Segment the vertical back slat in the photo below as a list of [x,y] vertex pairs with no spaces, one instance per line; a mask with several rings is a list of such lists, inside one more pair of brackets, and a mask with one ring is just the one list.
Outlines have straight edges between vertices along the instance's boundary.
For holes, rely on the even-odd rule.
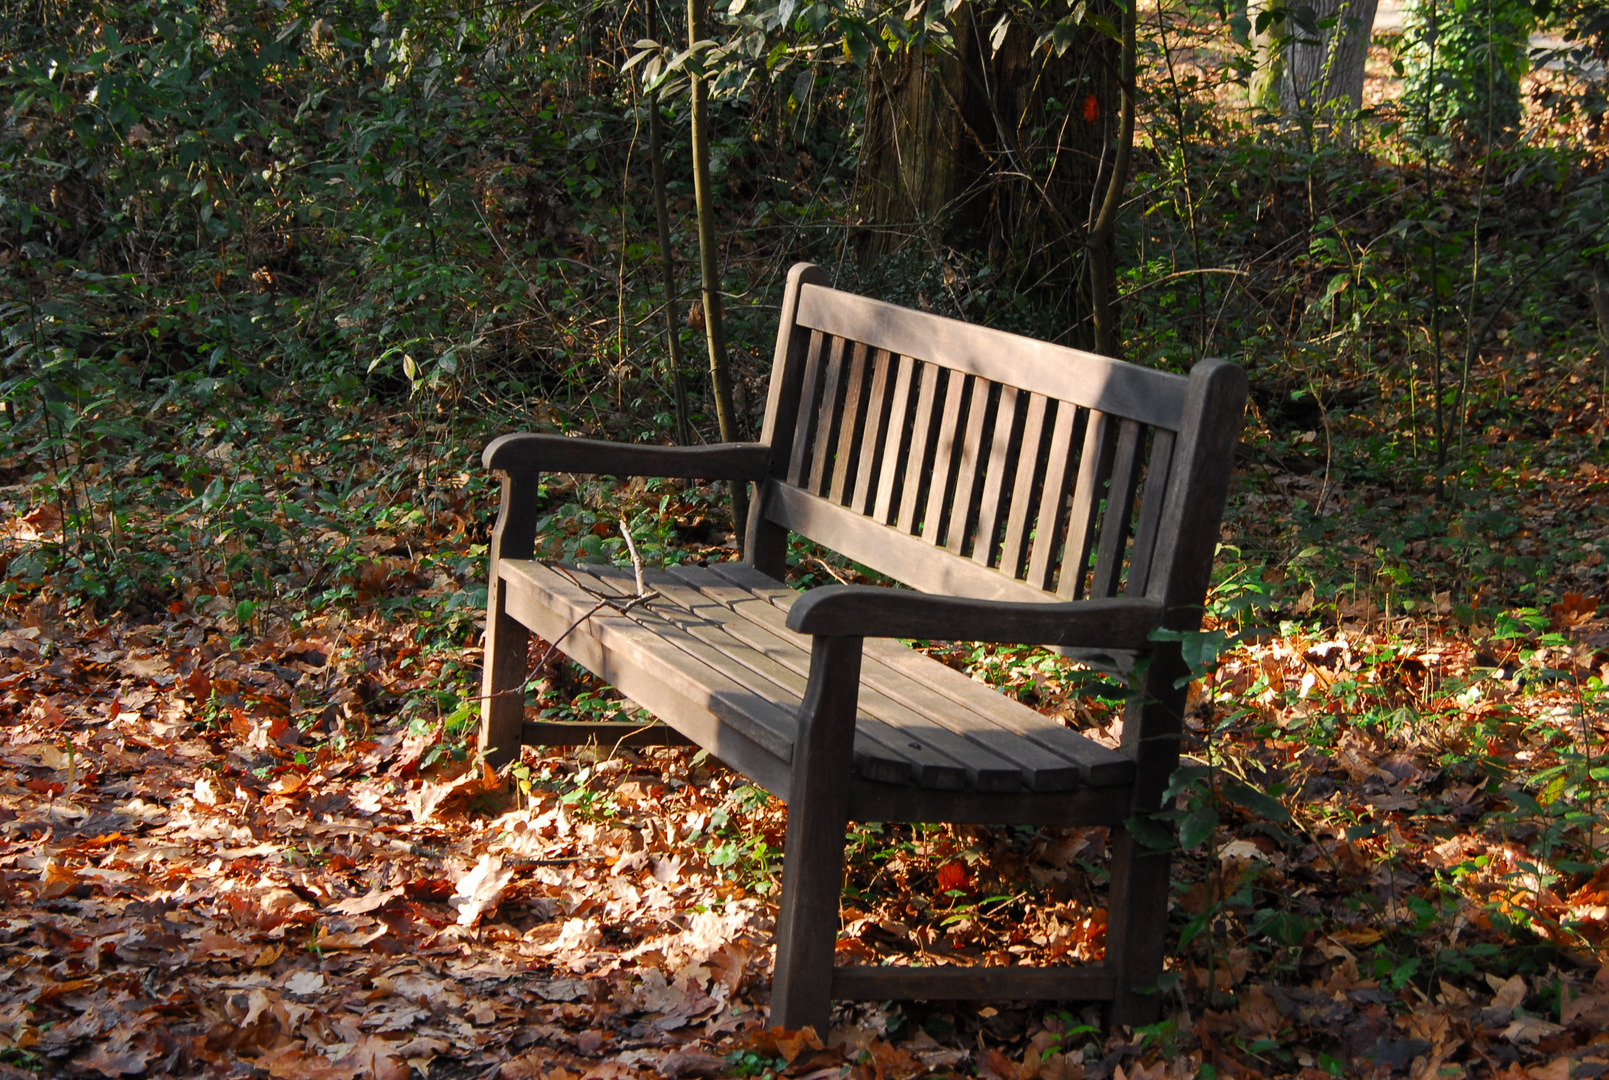
[[903,460],[901,453],[908,429],[912,384],[918,364],[912,357],[896,357],[898,369],[888,412],[887,430],[873,516],[880,523],[891,524]]
[[795,426],[786,481],[791,485],[801,486],[807,456],[815,436],[818,386],[822,357],[826,336],[819,331],[812,331],[799,398],[798,411],[799,422]]
[[1131,523],[1134,497],[1138,482],[1144,448],[1144,426],[1136,421],[1124,419],[1120,425],[1110,484],[1108,488],[1105,512],[1102,517],[1094,574],[1088,595],[1094,598],[1114,597],[1117,593],[1122,571],[1124,553]]
[[963,553],[968,527],[971,522],[973,502],[979,488],[980,452],[993,384],[975,377],[972,381],[971,396],[954,488],[953,503],[945,546],[958,555]]
[[866,514],[871,501],[873,481],[877,475],[884,451],[885,440],[891,434],[898,441],[898,430],[890,433],[886,422],[890,357],[886,350],[875,350],[865,420],[861,435],[861,447],[852,496],[851,509],[858,514]]
[[1074,491],[1058,592],[1063,598],[1074,599],[1082,595],[1083,582],[1086,576],[1089,553],[1094,541],[1105,485],[1111,471],[1112,443],[1116,425],[1108,414],[1091,411],[1086,429],[1078,476]]
[[1041,490],[1035,522],[1035,532],[1026,582],[1033,587],[1048,590],[1056,567],[1054,561],[1060,538],[1060,519],[1071,481],[1072,448],[1078,409],[1064,402],[1058,403],[1046,465],[1045,480]]
[[962,412],[966,404],[966,392],[974,378],[953,371],[948,381],[930,474],[930,488],[923,520],[922,537],[932,543],[941,544],[943,540],[942,530],[956,455],[956,434],[960,427]]
[[842,391],[843,358],[847,342],[842,338],[833,338],[823,386],[808,488],[818,494],[824,494],[827,486],[827,468],[831,461],[837,434],[837,419],[844,395]]
[[865,449],[858,430],[862,427],[861,407],[865,388],[866,361],[868,348],[864,343],[854,343],[843,397],[844,401],[829,497],[833,503],[843,504],[845,500],[845,485]]
[[1015,387],[1002,386],[997,406],[993,434],[987,460],[985,480],[979,508],[977,535],[972,558],[981,565],[991,566],[1005,490],[1005,478],[1011,470],[1014,432],[1019,394]]
[[1175,432],[1159,428],[1154,431],[1150,456],[1146,469],[1141,507],[1130,562],[1130,570],[1125,589],[1126,596],[1144,596],[1148,585],[1158,528],[1171,468],[1175,439]]
[[1017,466],[1005,536],[998,568],[1009,577],[1021,578],[1031,523],[1030,518],[1033,490],[1037,480],[1038,464],[1048,400],[1041,395],[1029,394],[1022,440],[1017,450]]
[[928,450],[931,444],[935,408],[938,402],[937,391],[942,369],[935,364],[923,363],[920,367],[920,387],[916,412],[911,425],[911,441],[906,455],[904,485],[901,495],[898,518],[893,522],[901,531],[915,535],[919,523],[917,519],[919,498],[928,466]]

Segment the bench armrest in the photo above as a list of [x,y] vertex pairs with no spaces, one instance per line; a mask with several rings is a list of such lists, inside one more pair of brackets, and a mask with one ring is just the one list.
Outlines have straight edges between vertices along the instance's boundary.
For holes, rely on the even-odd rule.
[[789,629],[810,635],[908,638],[1055,645],[1079,648],[1142,651],[1151,649],[1150,634],[1161,622],[1161,604],[1149,599],[1111,598],[1059,603],[1006,602],[927,594],[901,589],[853,586],[828,586],[811,590],[793,604],[786,619]]
[[538,471],[737,481],[759,481],[765,477],[770,457],[770,447],[756,443],[729,443],[695,447],[685,447],[619,443],[528,433],[515,433],[498,437],[487,446],[481,457],[486,468],[514,475]]

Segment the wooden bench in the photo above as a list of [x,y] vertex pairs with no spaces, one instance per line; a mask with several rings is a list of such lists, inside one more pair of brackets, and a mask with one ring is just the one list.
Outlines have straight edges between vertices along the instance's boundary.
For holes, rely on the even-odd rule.
[[[526,721],[523,695],[530,631],[550,641],[673,728],[668,741],[694,741],[789,804],[772,1004],[772,1023],[825,1030],[832,999],[1104,1000],[1111,1023],[1146,1023],[1158,1014],[1169,883],[1169,855],[1136,844],[1122,823],[1157,806],[1178,758],[1187,671],[1177,644],[1152,641],[1153,631],[1198,629],[1245,399],[1246,379],[1238,366],[1208,359],[1183,377],[833,291],[818,268],[800,264],[789,274],[761,440],[695,448],[612,444],[553,436],[508,434],[485,449],[484,465],[503,474],[502,505],[492,542],[481,745],[494,765],[509,761],[523,744],[614,743],[622,726]],[[1105,962],[1081,967],[833,966],[848,821],[1107,825],[1114,831]],[[642,602],[631,569],[533,561],[539,474],[560,472],[692,478],[755,483],[744,562],[650,570]],[[1089,652],[1140,664],[1125,710],[1121,752],[1103,746],[892,639],[1031,643]],[[800,594],[782,584],[790,530],[915,589],[831,586]],[[635,741],[667,741],[656,726]]]

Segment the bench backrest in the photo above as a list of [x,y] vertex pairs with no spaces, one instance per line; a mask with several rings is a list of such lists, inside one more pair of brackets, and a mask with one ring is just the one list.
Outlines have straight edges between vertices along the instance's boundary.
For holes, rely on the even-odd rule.
[[777,538],[790,529],[918,590],[1009,601],[1141,595],[1190,608],[1168,622],[1193,628],[1205,593],[1244,399],[1245,379],[1238,366],[1204,361],[1189,378],[831,290],[819,268],[801,264],[788,277],[762,441],[772,447],[771,465],[750,520],[750,546],[759,564],[778,561]]

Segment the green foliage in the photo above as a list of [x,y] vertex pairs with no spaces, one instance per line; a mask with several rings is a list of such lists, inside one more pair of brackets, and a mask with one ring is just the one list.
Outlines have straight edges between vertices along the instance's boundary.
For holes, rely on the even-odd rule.
[[1408,130],[1445,155],[1454,144],[1481,146],[1509,141],[1521,126],[1520,79],[1528,67],[1527,42],[1534,20],[1531,4],[1522,0],[1418,0],[1407,9],[1403,54],[1398,67],[1404,79],[1401,106]]

